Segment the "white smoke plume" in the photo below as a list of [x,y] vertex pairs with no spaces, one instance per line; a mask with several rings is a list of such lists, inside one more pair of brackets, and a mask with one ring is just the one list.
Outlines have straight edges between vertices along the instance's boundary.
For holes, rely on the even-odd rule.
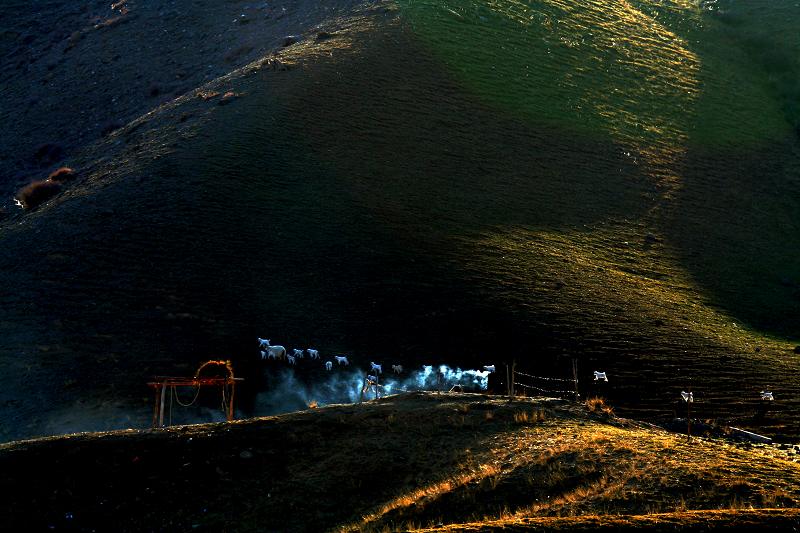
[[[370,372],[357,370],[334,371],[324,375],[324,379],[315,382],[305,383],[297,378],[294,369],[286,368],[279,374],[268,380],[267,390],[257,395],[254,416],[262,416],[282,413],[305,409],[314,401],[320,406],[341,403],[355,403],[361,400],[365,377]],[[441,365],[437,367],[426,365],[420,369],[400,375],[385,373],[379,376],[379,390],[381,396],[410,391],[431,390],[450,391],[456,384],[467,390],[487,390],[489,372],[476,370],[464,370]],[[363,394],[365,400],[374,398],[374,388]]]

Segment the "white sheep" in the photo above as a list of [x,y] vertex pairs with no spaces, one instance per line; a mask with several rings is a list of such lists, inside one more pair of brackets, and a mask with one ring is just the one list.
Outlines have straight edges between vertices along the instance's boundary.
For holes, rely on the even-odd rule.
[[775,400],[772,392],[768,391],[762,391],[760,392],[761,398],[761,400],[771,401]]
[[269,340],[260,338],[257,338],[257,339],[259,343],[259,347],[262,349],[266,349],[269,345]]
[[296,359],[294,356],[290,355],[288,357],[287,355],[288,364],[292,365],[296,365]]
[[602,380],[608,383],[608,379],[605,372],[594,371],[594,381]]
[[487,365],[483,366],[484,370],[491,373],[496,371],[495,365]]
[[297,359],[301,359],[303,358],[304,350],[300,349],[293,349],[293,357],[295,357]]
[[332,361],[326,361],[325,363],[325,367],[327,371],[331,371],[332,369],[333,364]]
[[403,372],[403,368],[402,365],[392,365],[392,369],[394,373],[399,374]]
[[371,362],[371,371],[375,371],[377,374],[381,374],[382,372],[382,370],[381,365]]
[[348,366],[349,362],[346,356],[334,356],[338,365],[343,365]]
[[269,344],[269,339],[258,339],[264,349],[262,352],[262,359],[266,359],[264,355],[266,353],[266,358],[275,359],[282,358],[286,356],[286,350],[283,346],[277,345],[273,346]]
[[305,350],[308,352],[310,359],[314,359],[318,360],[319,358],[319,354],[318,350],[309,348],[309,349]]

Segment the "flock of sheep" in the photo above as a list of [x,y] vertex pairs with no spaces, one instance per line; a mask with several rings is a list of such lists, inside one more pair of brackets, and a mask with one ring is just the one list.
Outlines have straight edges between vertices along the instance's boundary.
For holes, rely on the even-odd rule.
[[[259,345],[262,360],[273,359],[275,360],[284,359],[291,365],[296,365],[297,359],[303,359],[307,352],[310,360],[320,360],[319,350],[313,349],[293,349],[290,356],[285,347],[278,345],[271,345],[269,339],[257,338]],[[333,356],[338,366],[349,366],[349,359],[345,356]],[[371,367],[370,372],[377,374],[382,374],[382,366],[371,361]],[[404,371],[401,364],[392,365],[392,371],[396,374],[400,374]],[[324,364],[326,371],[332,371],[334,361],[328,359]]]
[[[310,348],[306,349],[293,349],[290,356],[285,347],[278,345],[271,345],[269,339],[257,338],[259,345],[262,360],[272,359],[277,360],[286,360],[289,365],[296,365],[298,359],[304,359],[306,352],[310,360],[320,360],[320,355],[318,350]],[[337,366],[349,366],[350,362],[346,356],[334,356],[333,360],[324,361],[325,370],[332,371],[335,359]],[[378,377],[382,372],[382,365],[371,362],[370,372],[367,376],[368,382],[377,383]],[[772,392],[766,390],[760,392],[760,400],[765,401],[774,401],[774,396]],[[594,371],[594,381],[601,381],[608,382],[607,372]],[[685,402],[690,403],[694,400],[692,392],[681,391],[681,397]],[[394,374],[401,374],[404,366],[394,363],[391,367]],[[488,365],[483,367],[484,371],[491,373],[496,371],[495,365]]]
[[[272,345],[270,339],[257,337],[259,347],[262,360],[286,360],[289,365],[296,365],[298,359],[304,359],[307,353],[310,360],[315,360],[320,361],[320,355],[318,350],[310,348],[304,349],[292,349],[291,355],[284,346],[278,345]],[[334,362],[339,366],[349,366],[350,363],[347,356],[333,356],[333,360],[328,360],[323,363],[327,371],[333,370]],[[378,376],[382,374],[382,365],[371,361],[370,370],[366,378],[370,382],[377,383]],[[401,364],[393,364],[391,367],[393,373],[399,375],[403,373],[404,369]],[[488,374],[496,371],[495,365],[487,365],[483,367],[483,371]]]

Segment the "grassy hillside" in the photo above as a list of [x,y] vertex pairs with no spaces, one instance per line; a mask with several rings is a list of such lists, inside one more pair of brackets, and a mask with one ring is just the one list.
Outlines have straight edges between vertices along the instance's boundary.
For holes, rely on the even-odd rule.
[[478,395],[414,394],[391,397],[360,405],[336,406],[275,417],[233,423],[174,427],[167,430],[75,435],[0,445],[3,523],[16,530],[65,529],[77,531],[113,528],[119,531],[161,530],[238,531],[394,531],[436,525],[478,522],[484,527],[528,529],[626,525],[661,531],[677,524],[714,529],[756,521],[763,527],[797,525],[800,496],[800,469],[793,453],[769,447],[749,449],[719,440],[691,439],[556,400],[507,400]]
[[[259,414],[256,396],[275,369],[260,363],[254,337],[263,335],[290,348],[316,346],[326,357],[346,352],[358,368],[371,361],[474,366],[516,359],[528,372],[564,374],[564,356],[579,356],[582,384],[600,367],[614,377],[605,395],[622,411],[671,418],[678,392],[690,386],[698,393],[698,416],[744,419],[771,433],[798,434],[798,325],[800,188],[794,92],[796,36],[789,31],[764,32],[764,23],[790,28],[800,17],[795,8],[694,2],[451,1],[377,2],[325,16],[321,11],[297,15],[298,42],[275,46],[252,62],[167,100],[97,141],[86,143],[63,163],[78,168],[82,177],[35,212],[8,211],[1,223],[0,270],[13,290],[0,294],[0,360],[18,380],[0,394],[3,439],[73,430],[147,425],[150,398],[143,384],[152,374],[190,374],[205,358],[230,357],[244,378],[241,414]],[[777,396],[773,417],[752,421],[758,391],[771,388]],[[86,57],[100,44],[86,37]]]

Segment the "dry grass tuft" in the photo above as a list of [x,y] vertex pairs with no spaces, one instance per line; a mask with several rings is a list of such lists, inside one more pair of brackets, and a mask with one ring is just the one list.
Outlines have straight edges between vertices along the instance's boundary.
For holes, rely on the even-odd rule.
[[538,408],[540,409],[533,409],[529,411],[516,411],[513,416],[514,422],[520,424],[532,424],[541,422],[546,419],[546,415],[544,409]]
[[586,399],[585,404],[588,410],[593,413],[601,414],[609,416],[613,416],[613,408],[605,403],[605,399],[598,397],[591,397]]

